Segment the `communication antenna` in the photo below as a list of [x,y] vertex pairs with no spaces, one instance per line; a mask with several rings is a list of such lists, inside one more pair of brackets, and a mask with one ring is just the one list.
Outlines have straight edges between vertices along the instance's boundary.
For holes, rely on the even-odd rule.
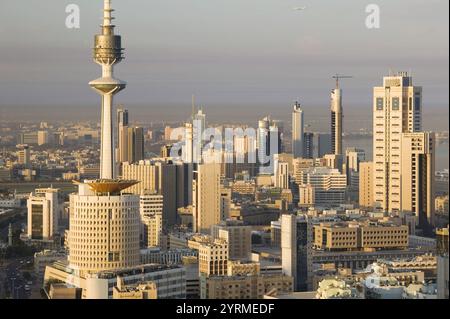
[[345,75],[335,74],[337,75],[332,76],[336,81],[336,89],[339,89],[339,80],[342,79],[346,79],[353,78],[353,76]]

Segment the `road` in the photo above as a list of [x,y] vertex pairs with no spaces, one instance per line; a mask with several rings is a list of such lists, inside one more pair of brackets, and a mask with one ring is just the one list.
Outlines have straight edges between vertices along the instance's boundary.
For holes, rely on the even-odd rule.
[[31,288],[33,285],[34,280],[32,279],[28,281],[24,278],[23,273],[25,271],[29,272],[30,274],[34,271],[32,269],[33,257],[22,257],[24,258],[9,260],[0,270],[0,298],[4,298],[8,296],[12,299],[29,299],[31,295]]

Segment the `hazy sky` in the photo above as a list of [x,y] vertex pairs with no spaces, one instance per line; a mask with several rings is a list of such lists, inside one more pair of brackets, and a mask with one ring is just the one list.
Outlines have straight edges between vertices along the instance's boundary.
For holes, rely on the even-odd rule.
[[[328,105],[330,89],[335,85],[330,76],[336,72],[354,75],[354,79],[343,82],[346,103],[351,106],[370,105],[372,87],[381,83],[382,77],[390,70],[412,70],[415,84],[424,86],[424,104],[434,107],[448,107],[449,27],[448,0],[172,0],[113,0],[118,32],[122,37],[126,58],[116,69],[116,76],[128,82],[128,88],[117,96],[117,102],[129,105],[144,105],[153,106],[190,104],[191,94],[195,93],[199,102],[208,106],[227,105],[255,106],[260,105],[286,106],[298,97],[305,105]],[[100,76],[100,67],[92,62],[91,55],[94,34],[100,31],[102,0],[0,0],[0,108],[19,106],[57,105],[63,107],[79,105],[99,105],[99,97],[89,89],[87,82]],[[65,28],[65,6],[71,3],[79,4],[81,11],[81,29],[73,30]],[[377,3],[381,9],[381,28],[369,30],[365,25],[365,6],[371,3]],[[304,11],[291,10],[297,6],[308,6]]]

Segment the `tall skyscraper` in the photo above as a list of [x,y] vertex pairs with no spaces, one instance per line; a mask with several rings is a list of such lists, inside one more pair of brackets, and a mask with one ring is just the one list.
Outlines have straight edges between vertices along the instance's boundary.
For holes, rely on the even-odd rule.
[[139,195],[149,191],[156,191],[164,197],[163,223],[165,227],[173,226],[177,220],[177,209],[181,207],[185,207],[192,204],[192,164],[187,164],[180,161],[174,162],[168,159],[144,160],[134,164],[124,163],[122,167],[122,178],[129,180],[135,180],[140,182],[130,187],[128,191],[134,194]]
[[312,235],[313,231],[311,223],[306,215],[300,216],[285,214],[281,215],[281,238],[282,260],[282,267],[283,275],[292,276],[294,279],[294,291],[308,291],[312,289]]
[[332,90],[331,95],[331,152],[338,155],[342,153],[342,144],[343,122],[342,95],[342,91],[338,86]]
[[102,77],[90,82],[90,86],[102,96],[101,140],[100,159],[100,179],[111,179],[115,178],[115,161],[114,156],[115,151],[113,133],[113,123],[112,116],[113,96],[126,87],[125,82],[115,78],[113,73],[114,65],[122,61],[123,57],[123,49],[121,45],[121,37],[114,34],[114,29],[112,13],[114,11],[111,7],[111,0],[104,0],[104,11],[102,29],[102,33],[95,36],[94,61],[102,67]]
[[202,151],[204,143],[203,138],[203,134],[206,128],[206,114],[200,108],[197,113],[193,115],[193,143],[193,159],[195,163],[202,163]]
[[165,230],[169,228],[177,223],[177,186],[178,182],[177,177],[177,166],[170,162],[158,162],[154,164],[158,167],[159,173],[158,189],[160,194],[163,195],[163,224]]
[[117,154],[118,158],[118,162],[128,162],[128,136],[127,138],[128,133],[129,117],[128,110],[124,109],[117,109],[117,130],[118,146],[118,150]]
[[220,177],[221,165],[216,163],[209,163],[207,164],[199,164],[196,171],[194,171],[193,186],[193,223],[194,231],[209,234],[211,230],[211,226],[218,224],[220,221],[220,208],[221,200]]
[[128,140],[127,145],[127,161],[132,163],[137,162],[144,159],[144,131],[142,127],[128,127],[128,131],[127,136]]
[[117,125],[118,127],[123,126],[128,126],[129,122],[129,114],[127,109],[119,108],[117,111]]
[[329,154],[332,152],[331,141],[331,134],[318,133],[314,133],[313,138],[313,154],[312,158],[320,158],[327,154]]
[[435,195],[435,173],[435,137],[434,133],[424,132],[419,132],[415,133],[406,133],[402,134],[401,164],[401,207],[402,211],[414,212],[418,216],[419,226],[427,235],[432,235],[432,231],[435,224],[435,207],[434,203]]
[[304,155],[304,120],[303,111],[299,103],[295,102],[293,109],[292,116],[292,150],[294,158],[303,157]]
[[187,122],[186,124],[185,122],[185,128],[184,145],[182,151],[182,157],[184,162],[187,163],[194,163],[193,148],[194,138],[194,134],[193,127],[192,123]]
[[359,185],[359,168],[360,162],[365,161],[365,151],[361,149],[353,148],[347,148],[345,154],[346,154],[345,163],[346,172],[347,178],[347,185],[354,189],[358,189]]
[[27,222],[28,228],[27,234],[29,239],[44,240],[51,240],[58,231],[58,221],[61,208],[58,199],[59,189],[47,188],[49,189],[37,189],[32,193],[30,195],[27,202],[28,214],[28,218]]
[[310,159],[314,158],[314,133],[309,132],[305,132],[304,134],[303,145],[303,156],[301,157]]
[[373,201],[373,162],[361,162],[359,165],[359,203],[360,207],[367,207],[365,208],[373,207],[374,202]]
[[270,174],[274,174],[274,155],[282,153],[281,150],[282,145],[281,136],[281,132],[276,122],[270,119],[269,115],[258,122],[257,141],[258,154],[258,158],[260,169],[260,173]]
[[[373,179],[374,183],[373,192],[373,199],[378,207],[388,212],[399,213],[402,209],[402,188],[401,190],[402,176],[401,160],[402,154],[402,134],[417,132],[421,130],[422,95],[422,88],[417,86],[413,86],[412,77],[405,72],[401,72],[396,75],[383,77],[383,86],[374,88],[373,93]],[[404,192],[411,192],[411,189],[405,189]]]
[[128,162],[123,163],[122,168],[122,178],[128,180],[134,180],[139,181],[139,183],[130,187],[128,191],[134,194],[139,195],[149,191],[159,191],[159,176],[160,172],[158,167],[154,163],[149,160],[145,161],[141,161],[133,164]]

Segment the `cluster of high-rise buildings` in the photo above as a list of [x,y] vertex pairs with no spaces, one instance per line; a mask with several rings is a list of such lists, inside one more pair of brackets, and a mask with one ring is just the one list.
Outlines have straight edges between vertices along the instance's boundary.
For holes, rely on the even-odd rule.
[[[304,298],[363,298],[392,296],[410,298],[448,296],[448,228],[437,230],[438,240],[428,238],[435,232],[434,203],[435,138],[433,133],[422,131],[422,88],[413,85],[411,75],[401,73],[384,77],[383,86],[374,88],[373,107],[373,161],[367,162],[364,150],[356,148],[343,149],[343,120],[342,91],[338,84],[331,94],[330,133],[322,134],[305,131],[306,115],[298,101],[294,104],[292,114],[292,153],[284,152],[284,125],[268,116],[259,121],[255,136],[244,134],[233,136],[232,145],[218,150],[212,145],[204,152],[206,142],[203,138],[207,125],[205,113],[200,109],[181,130],[182,153],[171,154],[172,144],[164,147],[164,157],[146,159],[143,128],[129,126],[128,111],[120,108],[114,121],[113,97],[127,85],[113,75],[114,65],[123,59],[122,38],[113,31],[111,0],[104,0],[104,16],[100,34],[95,36],[94,59],[102,68],[102,77],[89,83],[102,97],[101,137],[99,178],[77,181],[78,191],[70,195],[68,207],[64,207],[56,189],[38,189],[28,198],[28,229],[22,240],[44,246],[59,236],[65,240],[60,247],[65,253],[45,251],[34,256],[38,271],[43,275],[43,286],[49,298],[110,298],[145,299],[168,298],[242,299],[295,297]],[[408,260],[420,258],[404,266],[389,264],[388,259]],[[20,159],[25,165],[30,159],[25,146],[20,152]],[[69,221],[65,230],[58,222],[66,214]],[[363,274],[356,272],[370,265],[377,270]],[[411,249],[411,236],[422,245]],[[384,287],[383,281],[396,282],[388,289]],[[437,286],[425,284],[425,276]],[[375,276],[379,286],[369,284]]]

